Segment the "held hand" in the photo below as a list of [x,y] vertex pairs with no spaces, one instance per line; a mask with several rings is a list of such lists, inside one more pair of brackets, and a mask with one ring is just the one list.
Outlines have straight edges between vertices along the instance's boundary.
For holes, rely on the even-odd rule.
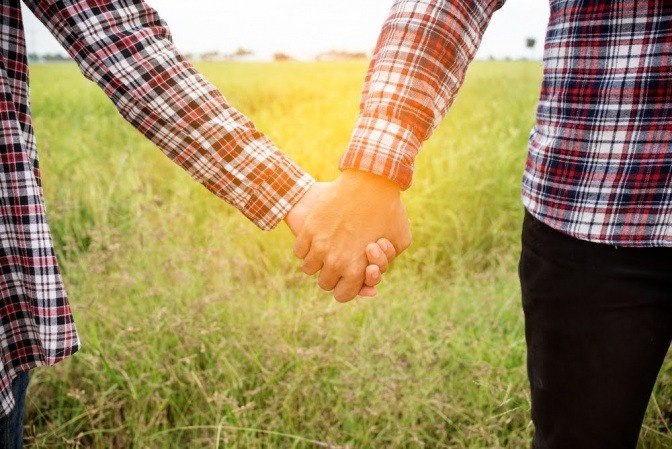
[[[375,243],[368,244],[366,248],[366,253],[369,265],[366,268],[366,274],[365,285],[360,291],[360,296],[375,296],[376,292],[374,287],[379,284],[382,278],[382,274],[386,272],[390,262],[392,262],[396,256],[396,252],[393,245],[387,239],[381,238]],[[361,293],[364,291],[368,292],[367,288],[372,290],[371,295]]]
[[330,182],[316,182],[294,206],[289,212],[284,219],[289,228],[296,237],[302,229],[306,218],[319,199],[327,190],[331,184]]
[[321,270],[318,283],[322,289],[329,291],[334,290],[334,297],[342,303],[354,298],[360,290],[366,276],[367,258],[365,251],[368,243],[373,242],[382,237],[392,244],[396,255],[404,251],[410,244],[411,237],[409,223],[405,208],[401,202],[399,186],[383,177],[357,171],[344,171],[338,179],[328,186],[317,200],[298,235],[295,247],[295,254],[304,261],[301,270],[310,275]]
[[[393,260],[396,255],[395,249],[391,243],[385,239],[379,239],[378,242],[367,245],[366,252],[369,264],[365,270],[365,280],[358,294],[362,296],[372,297],[376,295],[376,291],[375,286],[379,284],[382,278],[382,274],[386,272],[389,264]],[[316,203],[318,199],[328,188],[331,183],[325,182],[318,182],[311,187],[308,191],[290,211],[285,218],[285,222],[295,236],[301,231],[306,218]]]

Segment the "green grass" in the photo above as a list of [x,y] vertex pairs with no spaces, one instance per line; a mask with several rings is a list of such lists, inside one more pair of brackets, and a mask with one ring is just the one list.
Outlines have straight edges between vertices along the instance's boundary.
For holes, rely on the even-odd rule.
[[[532,123],[540,76],[538,63],[475,63],[451,113],[419,155],[413,187],[404,196],[413,223],[414,243],[387,275],[378,297],[340,305],[301,274],[291,253],[292,237],[286,228],[264,234],[232,208],[205,191],[120,118],[108,100],[71,65],[32,66],[32,99],[49,217],[63,273],[83,343],[80,354],[52,368],[33,370],[26,421],[29,448],[310,448],[314,447],[385,448],[528,448],[531,435],[522,317],[516,271],[521,213],[519,194],[527,136]],[[355,121],[365,63],[202,64],[198,68],[285,151],[319,179],[333,179]],[[672,380],[667,363],[642,431],[641,448],[672,448]]]

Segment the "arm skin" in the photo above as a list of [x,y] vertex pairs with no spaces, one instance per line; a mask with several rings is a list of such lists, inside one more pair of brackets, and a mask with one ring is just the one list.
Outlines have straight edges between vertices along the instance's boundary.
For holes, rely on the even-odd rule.
[[232,106],[213,84],[206,80],[173,44],[170,31],[157,12],[144,1],[92,0],[24,0],[25,4],[48,29],[77,63],[83,75],[97,84],[112,101],[123,118],[138,130],[194,179],[217,196],[238,209],[261,229],[269,230],[277,226],[315,181],[300,167],[285,155],[243,114]]
[[[316,182],[296,164],[277,150],[273,143],[242,114],[230,105],[221,93],[190,64],[173,44],[169,30],[156,11],[143,1],[123,2],[112,0],[89,1],[85,0],[25,0],[26,4],[52,33],[76,62],[84,75],[99,86],[111,99],[122,116],[156,145],[172,160],[213,193],[237,208],[262,229],[272,229],[293,210],[293,218],[300,217],[302,198],[310,199],[313,195],[305,195]],[[361,276],[367,277],[366,284],[360,283],[362,294],[373,295],[387,264],[395,255],[390,244],[388,251],[370,253],[371,262],[380,268],[361,266]],[[300,227],[297,220],[286,220],[296,233]]]
[[362,279],[361,269],[367,261],[363,253],[366,243],[381,237],[388,238],[399,254],[411,244],[409,224],[399,193],[411,185],[414,160],[424,140],[428,138],[445,115],[463,81],[466,70],[475,53],[492,14],[505,0],[395,0],[381,31],[366,77],[360,103],[360,113],[348,149],[340,162],[342,173],[314,208],[296,242],[295,254],[304,260],[302,269],[309,274],[322,270],[318,284],[326,290],[333,290],[336,300],[347,301],[353,298]]

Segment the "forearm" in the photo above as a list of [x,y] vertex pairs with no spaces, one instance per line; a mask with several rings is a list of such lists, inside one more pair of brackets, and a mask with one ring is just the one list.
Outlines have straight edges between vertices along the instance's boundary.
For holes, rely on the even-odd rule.
[[396,0],[382,29],[366,77],[360,104],[360,115],[348,149],[341,161],[340,169],[355,169],[381,175],[396,182],[404,189],[410,186],[414,161],[423,141],[428,138],[444,117],[462,83],[468,66],[474,56],[492,14],[504,2],[500,0],[477,1],[437,0]]
[[173,45],[168,29],[155,12],[141,1],[119,6],[119,2],[97,2],[95,10],[87,1],[58,2],[45,0],[26,2],[77,62],[85,76],[98,84],[114,102],[123,117],[159,147],[164,153],[212,192],[236,207],[264,230],[275,226],[314,182],[301,168],[277,150],[270,140],[255,128],[252,122],[231,106],[216,88],[201,76]]

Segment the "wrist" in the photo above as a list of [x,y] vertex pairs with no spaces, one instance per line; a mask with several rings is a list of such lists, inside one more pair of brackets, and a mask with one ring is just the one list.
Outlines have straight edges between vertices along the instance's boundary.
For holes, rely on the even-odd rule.
[[341,172],[340,178],[347,182],[354,187],[355,186],[360,186],[368,188],[375,188],[391,192],[400,193],[401,187],[398,183],[386,177],[371,173],[353,169],[346,169]]
[[310,192],[315,189],[315,184],[314,184],[304,191],[302,195],[295,199],[294,205],[291,205],[287,213],[284,217],[283,220],[292,232],[292,233],[296,235],[300,228],[301,228],[307,212],[306,202],[310,197]]
[[324,194],[330,183],[324,182],[317,182],[312,184],[291,208],[284,218],[285,223],[296,236],[300,231],[308,215],[309,214],[319,198]]

